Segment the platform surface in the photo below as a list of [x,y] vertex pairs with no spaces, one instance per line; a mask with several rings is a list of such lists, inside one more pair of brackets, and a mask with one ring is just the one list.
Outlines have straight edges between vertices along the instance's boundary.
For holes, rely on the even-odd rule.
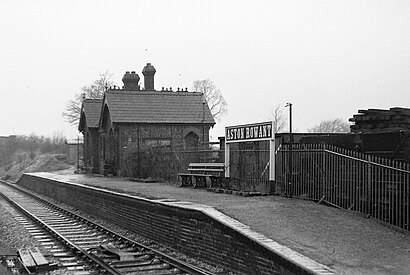
[[51,173],[33,173],[59,181],[77,183],[98,187],[151,199],[164,199],[189,202],[199,205],[206,205],[211,206],[232,218],[250,227],[253,231],[257,232],[314,260],[331,268],[338,274],[410,274],[410,232],[398,230],[379,221],[360,214],[329,207],[305,200],[297,199],[292,199],[276,196],[261,196],[247,197],[206,191],[205,189],[180,188],[176,183],[147,183],[131,181],[126,178],[107,177],[79,174],[74,174],[72,170]]

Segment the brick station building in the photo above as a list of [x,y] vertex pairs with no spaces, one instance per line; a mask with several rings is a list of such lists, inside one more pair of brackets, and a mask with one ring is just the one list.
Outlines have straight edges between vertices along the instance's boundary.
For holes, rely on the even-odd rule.
[[84,154],[83,156],[85,165],[90,168],[91,172],[95,173],[99,172],[100,159],[98,149],[99,151],[99,124],[102,102],[102,100],[98,99],[85,99],[83,101],[80,116],[79,127],[79,131],[83,133],[84,137]]
[[[195,152],[201,142],[209,142],[209,129],[215,125],[213,117],[202,93],[195,92],[179,89],[175,91],[169,90],[156,91],[154,87],[154,77],[156,70],[149,62],[144,68],[142,72],[144,76],[144,88],[140,87],[138,74],[134,72],[126,72],[122,79],[124,86],[120,88],[114,87],[107,90],[102,101],[84,100],[82,110],[79,129],[84,135],[84,147],[85,157],[84,162],[92,166],[90,170],[103,174],[109,172],[122,176],[137,177],[151,177],[160,176],[164,177],[171,171],[176,171],[176,166],[169,169],[178,158],[175,154],[169,154],[161,160],[157,157],[159,150],[165,149],[171,153],[175,147],[194,150]],[[95,112],[99,104],[98,126],[95,127]]]

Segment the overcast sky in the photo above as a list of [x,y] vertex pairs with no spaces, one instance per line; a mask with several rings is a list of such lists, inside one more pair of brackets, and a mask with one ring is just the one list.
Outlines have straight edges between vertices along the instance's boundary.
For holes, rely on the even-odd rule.
[[163,87],[191,87],[195,80],[210,78],[221,90],[228,104],[228,113],[217,124],[211,134],[214,140],[225,133],[223,127],[270,120],[272,109],[278,105],[285,106],[287,101],[293,104],[293,131],[304,131],[325,119],[341,118],[347,122],[359,109],[401,107],[410,107],[410,1],[361,0],[295,1],[223,1],[219,0],[155,1],[78,1],[38,0],[34,1],[2,0],[0,4],[0,89],[1,97],[0,120],[0,135],[32,134],[51,136],[56,132],[62,132],[69,138],[78,137],[77,127],[65,123],[62,114],[67,103],[82,86],[90,84],[104,71],[113,72],[113,79],[119,86],[125,71],[137,71],[142,79],[141,71],[148,61],[156,68],[155,87],[158,91]]

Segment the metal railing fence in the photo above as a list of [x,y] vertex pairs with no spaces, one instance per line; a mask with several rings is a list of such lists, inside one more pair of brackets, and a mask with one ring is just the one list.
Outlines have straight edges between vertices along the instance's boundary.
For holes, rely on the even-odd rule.
[[323,201],[348,210],[358,211],[404,229],[410,230],[410,168],[409,164],[390,160],[343,149],[333,146],[322,144],[293,144],[292,149],[292,174],[289,173],[288,161],[289,155],[289,146],[284,144],[276,154],[276,192],[283,195],[300,197],[315,200]]
[[230,173],[229,188],[233,190],[237,190],[249,192],[256,192],[265,194],[268,193],[267,188],[269,184],[269,142],[263,141],[261,142],[248,142],[231,144],[230,153]]

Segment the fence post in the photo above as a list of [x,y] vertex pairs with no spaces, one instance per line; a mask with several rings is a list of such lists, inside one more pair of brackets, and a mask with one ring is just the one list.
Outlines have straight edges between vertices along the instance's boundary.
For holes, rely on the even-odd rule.
[[322,198],[326,196],[325,194],[325,190],[326,174],[326,144],[323,144],[322,149],[322,178],[322,185],[321,183],[322,189]]
[[230,144],[225,141],[225,177],[228,178],[230,177]]
[[272,193],[274,184],[275,186],[275,171],[276,167],[275,160],[275,149],[276,151],[275,144],[275,140],[274,133],[271,135],[273,136],[271,140],[269,142],[269,189],[269,193]]
[[367,207],[366,214],[367,214],[371,213],[370,209],[371,199],[371,182],[371,171],[372,173],[371,165],[371,161],[372,159],[370,155],[369,155],[367,159],[367,167],[368,165],[367,172],[368,176],[366,192],[367,194],[366,201],[367,199]]

